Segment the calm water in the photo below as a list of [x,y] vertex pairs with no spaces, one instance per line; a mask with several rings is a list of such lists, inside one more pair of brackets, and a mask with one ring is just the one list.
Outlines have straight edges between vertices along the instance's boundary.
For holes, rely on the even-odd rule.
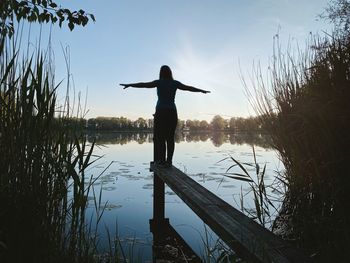
[[[152,261],[152,235],[149,228],[149,221],[152,217],[153,209],[153,175],[149,170],[149,164],[152,159],[153,153],[152,134],[125,134],[116,133],[95,135],[100,146],[94,153],[105,156],[87,173],[97,176],[113,161],[113,163],[93,186],[97,195],[102,187],[102,203],[107,203],[100,225],[99,234],[101,238],[101,248],[105,248],[107,243],[106,226],[112,235],[118,230],[119,236],[126,250],[131,251],[136,255],[140,255],[143,262]],[[254,144],[258,164],[267,164],[266,179],[267,184],[273,182],[275,171],[283,168],[274,151],[268,148],[268,143],[265,138],[257,135],[251,136],[243,135],[237,136],[220,133],[212,135],[202,134],[182,136],[177,138],[173,163],[177,167],[199,183],[233,206],[240,209],[240,197],[242,193],[247,195],[244,198],[244,205],[249,208],[253,206],[252,196],[248,193],[250,188],[247,183],[228,178],[221,175],[234,163],[230,160],[220,161],[230,155],[241,162],[254,162],[252,146]],[[203,255],[203,240],[205,228],[203,222],[174,194],[170,188],[166,187],[166,202],[165,206],[166,217],[170,219],[171,224],[186,241],[199,255]],[[89,201],[89,211],[90,215],[94,209],[94,203]],[[209,231],[213,243],[217,240],[216,236]],[[231,172],[241,172],[236,166]],[[255,169],[249,171],[254,175]]]

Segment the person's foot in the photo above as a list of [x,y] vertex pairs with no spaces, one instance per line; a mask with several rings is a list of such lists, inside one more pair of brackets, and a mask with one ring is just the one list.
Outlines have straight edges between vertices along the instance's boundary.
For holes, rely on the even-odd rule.
[[166,161],[165,164],[166,167],[168,168],[172,167],[172,162],[170,161]]
[[158,162],[154,163],[160,167],[164,168],[168,168],[172,167],[172,162],[166,161],[156,161]]

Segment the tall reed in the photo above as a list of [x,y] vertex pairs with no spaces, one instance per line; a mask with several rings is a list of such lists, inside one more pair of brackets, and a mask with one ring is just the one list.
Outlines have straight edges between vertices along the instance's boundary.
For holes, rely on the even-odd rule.
[[290,52],[284,52],[277,44],[268,81],[263,80],[261,69],[256,69],[256,79],[251,88],[246,88],[256,112],[260,115],[263,126],[272,137],[273,146],[279,153],[286,170],[280,179],[288,186],[283,213],[290,215],[289,227],[293,234],[290,238],[295,239],[300,246],[309,250],[315,260],[343,260],[349,257],[350,241],[350,218],[348,208],[350,197],[350,179],[348,165],[350,161],[350,109],[349,105],[350,95],[350,45],[349,38],[340,38],[330,36],[324,39],[314,37],[306,52],[297,52],[297,57]]
[[[255,220],[264,227],[268,229],[272,229],[274,219],[280,205],[279,196],[281,193],[279,184],[275,182],[266,185],[266,169],[267,165],[266,163],[262,166],[258,163],[254,145],[252,145],[253,158],[254,162],[253,163],[247,162],[241,162],[237,160],[231,155],[219,161],[220,162],[227,160],[233,163],[227,168],[226,172],[222,174],[223,176],[249,184],[249,189],[243,192],[242,187],[241,190],[239,204],[237,203],[240,207],[242,212],[251,218]],[[245,196],[250,196],[254,204],[251,208],[244,203]],[[233,171],[233,168],[238,168],[238,170]],[[272,193],[277,191],[278,195]]]
[[57,98],[57,90],[59,85],[55,85],[55,78],[52,61],[48,52],[39,50],[29,56],[22,56],[14,38],[10,40],[4,36],[0,36],[0,198],[1,202],[0,219],[0,262],[88,262],[93,259],[96,250],[92,237],[88,235],[88,230],[85,221],[85,210],[90,186],[85,171],[92,161],[94,143],[88,144],[86,138],[79,127],[72,127],[70,120],[73,114],[80,115],[77,111],[73,113],[67,99],[64,105],[59,105]]

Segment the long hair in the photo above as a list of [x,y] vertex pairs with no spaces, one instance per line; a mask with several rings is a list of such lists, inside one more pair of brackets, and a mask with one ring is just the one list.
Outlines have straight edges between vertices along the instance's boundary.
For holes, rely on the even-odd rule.
[[159,79],[168,79],[173,80],[172,72],[169,66],[165,65],[164,65],[160,68]]

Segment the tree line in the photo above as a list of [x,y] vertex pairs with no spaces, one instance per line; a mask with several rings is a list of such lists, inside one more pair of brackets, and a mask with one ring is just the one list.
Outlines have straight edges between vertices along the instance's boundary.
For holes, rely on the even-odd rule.
[[[177,131],[190,131],[194,132],[207,131],[219,131],[242,132],[252,132],[261,131],[262,128],[258,117],[249,117],[245,118],[241,117],[233,117],[229,119],[225,119],[219,115],[215,115],[210,122],[203,120],[178,120]],[[81,119],[72,119],[72,123],[78,123],[88,130],[105,131],[152,131],[154,123],[152,119],[145,119],[140,117],[136,120],[131,120],[125,117],[95,117],[97,118]]]
[[[175,135],[175,143],[186,142],[205,142],[210,141],[216,147],[220,147],[222,144],[227,143],[239,145],[246,144],[250,145],[259,146],[263,148],[270,148],[271,146],[270,136],[262,134],[256,133],[244,133],[240,134],[223,132],[213,132],[215,133],[203,132],[198,133],[192,132],[184,133],[180,132]],[[122,133],[108,132],[87,132],[87,137],[89,142],[95,142],[98,144],[116,144],[123,145],[133,141],[140,144],[147,143],[153,143],[153,133],[145,133],[136,131],[134,132],[126,132]]]

